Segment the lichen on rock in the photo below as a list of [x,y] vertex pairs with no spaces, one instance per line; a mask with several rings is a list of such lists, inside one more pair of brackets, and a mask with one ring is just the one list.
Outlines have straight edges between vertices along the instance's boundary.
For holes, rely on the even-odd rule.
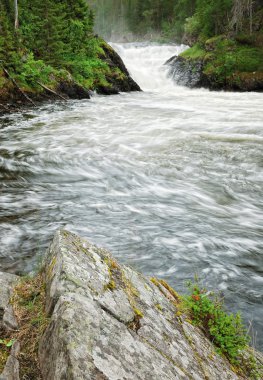
[[[178,295],[163,281],[154,282],[127,266],[119,265],[109,253],[92,245],[88,241],[66,231],[58,231],[50,248],[45,261],[47,298],[47,310],[51,316],[51,321],[41,341],[39,352],[43,377],[48,380],[71,379],[151,379],[209,379],[232,380],[242,378],[231,370],[231,366],[226,359],[216,353],[213,345],[198,328],[193,326],[182,317],[177,316]],[[108,285],[112,282],[114,287]]]
[[[45,296],[38,307],[41,312],[45,309],[43,317],[45,330],[41,329],[38,351],[38,365],[43,380],[78,380],[82,379],[99,380],[170,380],[174,379],[207,380],[233,380],[244,379],[244,375],[236,373],[226,358],[217,354],[214,346],[200,329],[189,322],[180,309],[180,296],[164,281],[146,277],[127,266],[118,264],[109,252],[94,245],[85,239],[66,231],[58,231],[45,257],[41,274],[41,289],[45,289]],[[255,370],[254,374],[258,373],[258,363],[263,363],[262,354],[258,353],[254,357]],[[19,301],[16,296],[14,307],[17,315],[19,315]],[[260,378],[253,375],[245,378],[254,379]],[[17,294],[24,290],[18,287]],[[251,360],[247,353],[247,363]],[[38,279],[33,279],[31,285]]]

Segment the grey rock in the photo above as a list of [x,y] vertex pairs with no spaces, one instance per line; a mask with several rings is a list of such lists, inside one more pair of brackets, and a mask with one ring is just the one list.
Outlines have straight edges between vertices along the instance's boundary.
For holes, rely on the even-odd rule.
[[186,59],[180,56],[171,57],[165,64],[169,66],[168,74],[177,84],[185,86],[192,88],[199,87],[207,87],[208,84],[206,76],[203,73],[203,68],[204,64],[202,60],[192,60]]
[[109,269],[107,265],[104,261],[108,254],[107,252],[92,245],[88,241],[66,231],[61,231],[56,233],[55,237],[47,254],[45,266],[47,292],[46,305],[47,314],[51,313],[56,303],[61,295],[69,292],[73,292],[85,295],[87,297],[92,297],[104,293],[104,288],[110,281]]
[[13,331],[18,329],[18,323],[16,317],[14,313],[13,306],[10,304],[8,304],[5,309],[4,311],[3,320],[2,324],[5,331]]
[[127,266],[119,266],[108,252],[91,244],[86,240],[66,231],[58,231],[55,236],[45,260],[45,273],[47,296],[47,310],[51,316],[50,322],[41,340],[39,350],[40,367],[45,380],[154,380],[188,379],[193,380],[237,380],[242,378],[232,371],[229,362],[216,353],[213,345],[198,328],[191,325],[181,316],[177,316],[175,297],[164,287],[157,285]]
[[2,323],[5,311],[9,304],[10,297],[12,292],[12,290],[19,277],[15,275],[3,272],[0,272],[0,327],[2,327]]
[[8,357],[4,370],[0,376],[0,380],[18,380],[20,379],[19,372],[19,364],[18,357],[20,350],[20,345],[18,341],[16,341],[13,345],[10,356]]

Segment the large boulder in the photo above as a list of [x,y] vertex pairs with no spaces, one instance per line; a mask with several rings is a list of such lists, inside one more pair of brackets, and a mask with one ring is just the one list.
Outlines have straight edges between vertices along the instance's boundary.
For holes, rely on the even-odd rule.
[[208,83],[207,79],[203,73],[203,68],[204,64],[202,60],[192,60],[186,59],[181,56],[172,56],[169,60],[165,62],[165,65],[169,66],[168,74],[176,83],[180,85],[185,86],[192,88],[199,87],[206,87]]
[[[168,74],[177,84],[193,88],[207,88],[211,90],[244,91],[254,91],[263,92],[263,87],[262,54],[262,48],[258,46],[256,42],[251,46],[246,42],[241,43],[240,41],[228,39],[224,36],[217,36],[206,41],[205,45],[201,47],[196,45],[177,56],[174,56],[164,63],[168,66]],[[247,67],[244,64],[249,53],[253,56],[253,66]]]
[[139,85],[133,80],[128,71],[122,59],[116,51],[109,45],[105,42],[103,42],[102,46],[104,53],[100,58],[105,61],[110,69],[110,73],[106,77],[107,81],[111,86],[99,86],[96,91],[100,94],[108,95],[115,94],[122,92],[141,91]]
[[126,266],[120,266],[106,250],[98,248],[86,240],[66,231],[58,231],[55,236],[46,257],[44,266],[46,287],[46,310],[50,317],[50,322],[41,340],[39,351],[40,366],[44,380],[88,379],[93,380],[170,380],[174,379],[215,380],[233,380],[242,379],[232,369],[228,361],[216,353],[213,345],[199,328],[193,326],[177,312],[177,295],[162,284],[149,279]]

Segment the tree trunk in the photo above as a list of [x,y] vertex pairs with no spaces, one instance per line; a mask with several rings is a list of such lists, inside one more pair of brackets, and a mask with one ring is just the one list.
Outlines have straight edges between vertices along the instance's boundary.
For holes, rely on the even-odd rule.
[[18,10],[18,0],[14,0],[14,4],[15,16],[15,29],[17,30],[19,26]]
[[251,0],[249,0],[248,8],[250,23],[250,35],[252,35],[253,29],[253,1]]

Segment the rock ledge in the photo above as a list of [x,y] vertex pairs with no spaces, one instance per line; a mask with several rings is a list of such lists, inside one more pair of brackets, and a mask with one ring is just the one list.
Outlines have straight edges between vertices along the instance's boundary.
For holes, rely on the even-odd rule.
[[[200,329],[191,325],[185,318],[177,313],[177,297],[175,292],[170,292],[168,288],[147,278],[126,266],[120,266],[108,251],[94,246],[85,239],[66,231],[58,231],[47,253],[44,264],[44,278],[46,286],[46,311],[50,318],[49,324],[41,339],[39,349],[39,360],[42,378],[46,380],[78,380],[82,379],[99,380],[170,380],[174,379],[207,380],[235,380],[243,378],[233,372],[227,360],[216,353],[213,344],[208,340]],[[262,362],[262,357],[260,353],[257,359]],[[14,379],[8,376],[5,380]]]

